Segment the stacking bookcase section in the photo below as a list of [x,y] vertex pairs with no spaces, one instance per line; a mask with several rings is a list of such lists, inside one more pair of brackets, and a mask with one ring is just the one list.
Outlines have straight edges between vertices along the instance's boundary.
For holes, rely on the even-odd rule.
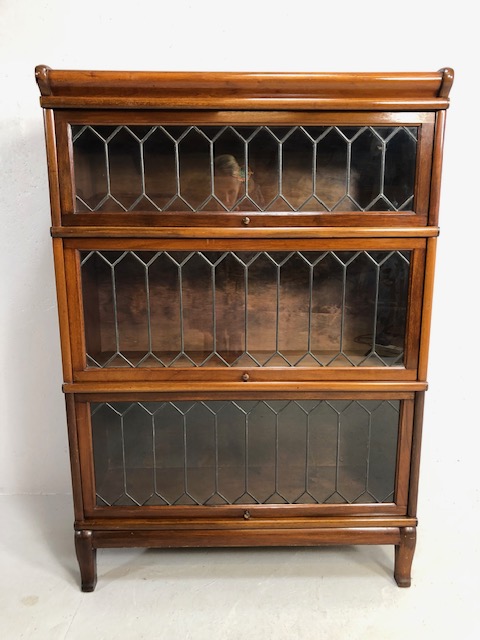
[[[62,195],[62,223],[71,226],[107,225],[216,226],[343,226],[350,223],[359,225],[404,226],[425,225],[428,217],[429,177],[435,131],[434,114],[416,113],[390,114],[396,125],[385,126],[385,114],[368,113],[351,115],[345,127],[336,113],[283,113],[250,111],[241,114],[246,126],[238,126],[239,113],[191,113],[164,111],[133,112],[127,121],[124,113],[113,113],[105,125],[105,114],[65,110],[56,119],[56,134],[64,150],[59,157],[61,178],[69,186]],[[278,122],[275,127],[265,122]]]
[[444,124],[453,73],[449,68],[433,73],[295,74],[60,71],[41,66],[35,70],[44,112],[51,199],[52,226],[75,509],[75,538],[83,591],[95,589],[97,547],[172,547],[355,544],[392,544],[395,548],[395,579],[400,586],[409,586],[416,534],[416,501],[438,216]]
[[334,368],[337,375],[361,381],[367,373],[380,379],[416,379],[421,313],[421,297],[425,267],[426,239],[409,239],[375,241],[302,241],[303,250],[298,250],[298,242],[282,241],[282,250],[277,249],[278,243],[256,240],[245,243],[232,239],[211,250],[209,241],[171,241],[169,250],[160,241],[144,241],[142,250],[129,249],[139,243],[116,242],[116,249],[104,249],[102,241],[65,240],[65,260],[76,275],[67,285],[71,323],[84,328],[71,338],[75,380],[142,379],[147,369],[150,380],[210,380],[212,375],[219,380],[240,380],[246,371],[252,380],[301,379],[331,379]]

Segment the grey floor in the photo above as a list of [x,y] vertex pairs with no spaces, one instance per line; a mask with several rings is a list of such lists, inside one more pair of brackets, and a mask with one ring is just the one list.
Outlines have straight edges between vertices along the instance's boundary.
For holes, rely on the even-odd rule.
[[116,639],[136,640],[145,639],[276,639],[381,640],[448,638],[467,640],[480,638],[478,573],[480,554],[477,526],[463,532],[460,526],[435,528],[438,514],[427,512],[420,527],[411,589],[399,589],[393,581],[393,549],[389,547],[338,547],[314,549],[172,550],[99,550],[98,555],[98,584],[94,593],[80,592],[78,570],[73,547],[71,498],[67,496],[1,496],[0,559],[0,640],[33,639],[37,640]]

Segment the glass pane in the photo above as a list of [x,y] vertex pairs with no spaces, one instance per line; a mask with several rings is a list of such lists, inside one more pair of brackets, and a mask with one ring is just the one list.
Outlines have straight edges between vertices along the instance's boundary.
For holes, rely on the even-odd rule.
[[334,367],[391,366],[403,364],[410,261],[410,251],[288,252],[136,252],[90,251],[81,253],[86,349],[88,367],[234,367],[257,366]]
[[418,134],[416,127],[264,126],[129,126],[72,125],[75,196],[77,212],[102,211],[182,211],[284,211],[288,212],[381,211],[410,210],[414,208],[414,186]]
[[119,402],[91,404],[95,479],[98,505],[174,505],[380,503],[394,501],[395,474],[400,401],[237,401]]

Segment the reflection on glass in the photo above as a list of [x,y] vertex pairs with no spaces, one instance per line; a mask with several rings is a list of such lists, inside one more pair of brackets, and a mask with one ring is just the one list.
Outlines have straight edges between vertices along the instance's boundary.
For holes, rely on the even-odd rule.
[[84,319],[87,360],[89,367],[352,367],[367,366],[382,367],[403,365],[410,255],[410,251],[242,252],[202,252],[92,251],[81,253]]
[[417,143],[416,127],[256,126],[127,126],[73,125],[72,129],[76,212],[148,211],[181,212],[210,211],[277,211],[296,212],[375,211],[400,211],[413,209]]
[[91,404],[91,413],[97,505],[170,505],[380,503],[394,501],[395,473],[399,418],[399,401],[331,401],[243,401],[119,402]]

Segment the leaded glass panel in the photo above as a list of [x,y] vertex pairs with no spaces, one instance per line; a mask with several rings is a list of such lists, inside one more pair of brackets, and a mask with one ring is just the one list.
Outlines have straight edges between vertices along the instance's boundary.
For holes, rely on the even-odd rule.
[[81,255],[84,318],[87,365],[94,368],[125,367],[325,367],[400,366],[403,362],[411,251],[224,251],[158,251],[83,251]]
[[399,401],[358,400],[326,401],[280,401],[201,401],[153,402],[105,402],[91,405],[91,417],[97,506],[113,506],[272,504],[342,504],[394,502],[395,472],[399,423]]
[[328,212],[345,211],[413,211],[418,130],[411,126],[254,126],[72,125],[75,212],[120,212],[149,211],[153,212],[242,211]]

